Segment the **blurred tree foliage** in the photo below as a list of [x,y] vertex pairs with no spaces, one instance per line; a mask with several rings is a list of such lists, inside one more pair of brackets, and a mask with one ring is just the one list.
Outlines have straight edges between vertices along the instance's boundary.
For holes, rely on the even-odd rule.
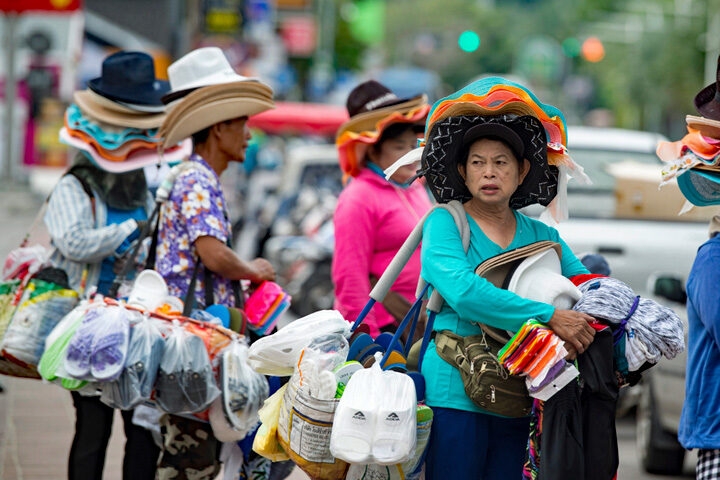
[[[560,107],[571,122],[582,122],[590,110],[605,109],[612,112],[615,126],[658,131],[673,136],[683,135],[685,114],[695,114],[692,99],[704,85],[704,36],[707,25],[706,12],[709,0],[582,0],[386,0],[384,59],[387,65],[408,64],[430,69],[439,73],[448,92],[459,88],[480,75],[491,73],[518,76],[526,81],[542,100]],[[559,56],[561,72],[558,78],[528,78],[528,66],[523,63],[521,50],[539,40],[560,47],[568,38],[580,42],[591,35],[602,39],[606,55],[600,62],[591,63],[578,56]],[[364,50],[353,39],[343,19],[339,19],[336,49],[338,66],[353,69],[359,68]],[[463,30],[472,30],[480,34],[481,44],[475,52],[462,52],[457,45],[457,37]],[[683,15],[677,15],[678,2],[692,8]],[[340,11],[343,6],[358,0],[337,0]]]

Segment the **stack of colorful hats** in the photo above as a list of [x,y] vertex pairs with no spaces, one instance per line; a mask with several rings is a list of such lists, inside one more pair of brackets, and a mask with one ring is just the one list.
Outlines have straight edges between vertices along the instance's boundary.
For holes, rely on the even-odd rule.
[[[688,134],[677,142],[660,142],[657,148],[657,156],[665,162],[662,172],[661,187],[675,177],[682,193],[690,203],[696,206],[720,205],[720,57],[718,57],[718,66],[716,76],[716,82],[703,88],[694,99],[696,109],[701,116],[686,115],[686,121]],[[689,205],[680,212],[688,211]]]
[[[552,105],[542,103],[533,93],[524,86],[500,77],[488,77],[473,82],[457,92],[434,103],[431,108],[427,118],[425,132],[426,136],[424,144],[431,149],[439,147],[431,140],[439,135],[448,137],[445,141],[453,141],[450,134],[442,134],[434,131],[432,127],[445,125],[448,119],[465,116],[502,117],[506,120],[526,116],[532,116],[539,120],[544,128],[547,159],[552,178],[544,182],[549,190],[543,193],[536,202],[546,207],[549,214],[555,222],[568,218],[566,190],[568,177],[573,178],[582,183],[589,183],[589,179],[585,174],[581,166],[575,163],[568,152],[567,124],[561,111]],[[390,176],[398,167],[416,160],[417,152],[411,152],[385,171],[386,176]],[[543,220],[552,220],[546,216],[542,216]]]
[[60,141],[78,149],[101,169],[116,173],[126,172],[162,162],[175,163],[180,161],[191,153],[192,146],[190,138],[165,149],[163,158],[158,157],[157,150],[160,140],[158,130],[165,116],[165,107],[160,98],[170,90],[168,82],[156,79],[152,56],[142,52],[121,51],[107,57],[102,63],[102,76],[88,81],[88,89],[74,93],[73,102],[66,110],[64,126],[60,131]]

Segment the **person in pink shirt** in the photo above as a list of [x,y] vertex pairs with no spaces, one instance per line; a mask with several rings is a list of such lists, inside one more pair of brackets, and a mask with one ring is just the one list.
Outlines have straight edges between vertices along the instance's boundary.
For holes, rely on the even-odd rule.
[[[346,185],[339,197],[333,219],[335,231],[335,248],[332,267],[332,277],[335,289],[335,308],[349,321],[355,321],[368,300],[372,282],[379,278],[416,224],[431,207],[430,197],[422,182],[408,182],[416,175],[418,163],[400,168],[387,180],[383,171],[404,155],[417,147],[418,138],[424,132],[424,122],[430,107],[425,95],[402,99],[378,81],[370,80],[359,85],[350,92],[346,104],[350,119],[340,126],[336,138],[340,164]],[[370,335],[376,337],[383,330],[393,331],[414,300],[420,269],[419,249],[412,256],[383,303],[375,305],[364,320],[370,329]]]

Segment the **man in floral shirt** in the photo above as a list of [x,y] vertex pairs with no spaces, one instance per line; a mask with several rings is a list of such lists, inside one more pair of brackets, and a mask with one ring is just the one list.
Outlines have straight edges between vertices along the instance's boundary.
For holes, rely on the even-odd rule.
[[[159,230],[156,269],[165,279],[172,294],[200,309],[212,303],[233,306],[239,281],[246,280],[256,283],[276,278],[273,268],[267,260],[259,258],[249,261],[242,260],[228,245],[231,229],[219,177],[231,162],[242,162],[251,136],[246,124],[249,116],[274,107],[269,86],[236,74],[220,50],[215,48],[204,48],[191,52],[171,65],[168,70],[172,91],[165,97],[174,103],[159,131],[165,150],[191,135],[193,142],[193,153],[188,160],[173,170],[172,175],[176,175],[168,200],[163,205]],[[209,424],[174,415],[164,415],[160,421],[163,438],[163,449],[157,471],[157,479],[199,480],[216,478],[220,468],[218,460],[220,443],[214,436]],[[195,291],[188,293],[193,277],[197,280]],[[205,289],[206,282],[212,282],[212,289]]]

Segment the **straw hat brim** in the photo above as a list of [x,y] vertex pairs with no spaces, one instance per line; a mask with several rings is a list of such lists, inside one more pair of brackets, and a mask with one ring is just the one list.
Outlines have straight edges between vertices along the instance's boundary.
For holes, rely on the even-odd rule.
[[340,137],[344,133],[349,131],[358,133],[375,130],[377,123],[390,114],[396,112],[405,114],[427,103],[427,95],[421,94],[404,102],[380,108],[353,116],[339,127],[336,138]]
[[159,135],[163,140],[161,145],[163,149],[175,144],[197,132],[220,122],[226,121],[245,116],[250,116],[274,108],[274,103],[272,99],[272,89],[266,85],[258,82],[234,82],[236,83],[203,87],[190,93],[171,108],[160,128]]
[[160,113],[152,114],[141,112],[136,112],[120,105],[111,105],[107,102],[115,103],[110,100],[105,99],[96,93],[86,90],[74,92],[73,99],[83,113],[92,119],[100,122],[115,126],[136,128],[141,129],[152,129],[160,127],[165,117],[165,113]]

